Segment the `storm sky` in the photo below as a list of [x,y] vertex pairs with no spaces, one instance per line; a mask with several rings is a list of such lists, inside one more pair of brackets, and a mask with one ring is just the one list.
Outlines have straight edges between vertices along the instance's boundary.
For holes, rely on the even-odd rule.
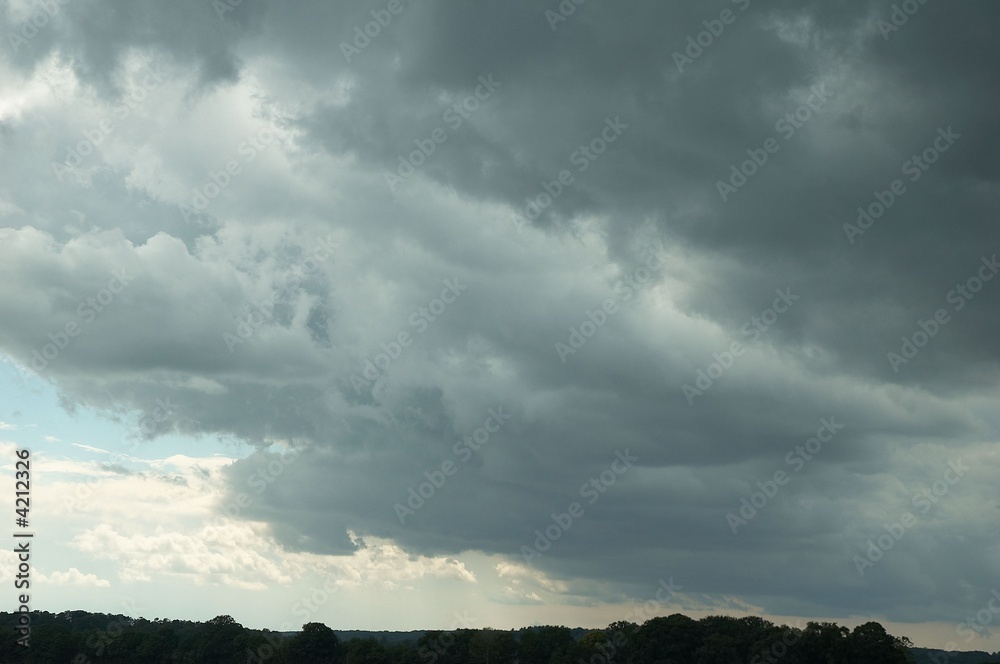
[[997,650],[992,592],[1000,586],[1000,513],[997,496],[1000,150],[996,3],[720,0],[697,3],[601,0],[364,2],[13,0],[3,3],[0,72],[0,438],[11,473],[15,446],[33,450],[37,575],[33,608],[93,610],[203,620],[225,613],[254,628],[324,622],[339,630],[561,624],[600,627],[626,616],[756,614],[787,622],[826,619],[851,625],[873,619],[925,646]]

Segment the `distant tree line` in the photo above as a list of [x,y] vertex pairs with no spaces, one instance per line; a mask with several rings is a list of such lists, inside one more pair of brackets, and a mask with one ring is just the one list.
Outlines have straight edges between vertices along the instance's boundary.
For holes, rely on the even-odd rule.
[[245,628],[229,616],[220,616],[204,623],[70,611],[57,614],[33,612],[30,650],[16,645],[15,613],[0,613],[6,636],[0,647],[0,662],[50,664],[513,664],[893,664],[913,663],[909,639],[889,635],[877,621],[850,629],[826,622],[810,622],[803,628],[780,626],[758,617],[711,616],[696,620],[680,614],[654,618],[642,624],[616,621],[603,630],[583,631],[555,626],[524,628],[519,630],[469,629],[424,632],[418,639],[390,645],[376,638],[353,638],[343,642],[332,629],[320,623],[308,623],[294,635]]

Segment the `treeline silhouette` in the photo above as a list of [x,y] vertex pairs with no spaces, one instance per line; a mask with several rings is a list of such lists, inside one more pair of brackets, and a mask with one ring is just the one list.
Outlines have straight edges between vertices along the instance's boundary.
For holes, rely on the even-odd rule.
[[68,610],[59,614],[32,612],[30,649],[16,644],[16,613],[0,613],[5,636],[0,647],[0,662],[47,664],[311,664],[315,663],[382,664],[652,664],[903,664],[915,662],[908,638],[890,636],[878,622],[869,622],[852,630],[827,622],[810,622],[803,628],[780,626],[758,617],[711,616],[696,620],[680,614],[654,618],[643,623],[617,622],[602,630],[573,630],[555,625],[507,631],[490,629],[462,629],[451,631],[428,631],[409,641],[392,643],[373,638],[340,639],[332,629],[320,623],[309,623],[293,635],[245,628],[228,615],[205,622],[135,618]]

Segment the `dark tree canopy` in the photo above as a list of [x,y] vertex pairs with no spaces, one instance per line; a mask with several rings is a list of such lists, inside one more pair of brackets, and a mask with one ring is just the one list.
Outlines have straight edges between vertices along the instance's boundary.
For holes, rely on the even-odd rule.
[[[906,664],[916,661],[908,639],[891,635],[878,622],[868,622],[851,630],[830,622],[810,622],[802,629],[774,624],[760,617],[707,616],[698,620],[679,614],[653,618],[642,624],[619,621],[597,630],[572,629],[560,626],[542,626],[516,630],[470,629],[425,632],[388,642],[384,638],[358,637],[343,641],[333,629],[319,622],[306,623],[296,634],[286,635],[266,630],[247,629],[227,614],[202,623],[67,611],[59,614],[33,612],[30,650],[17,646],[13,637],[0,642],[0,663],[63,664],[426,664],[664,664],[767,664]],[[0,626],[12,635],[17,616],[0,612]],[[997,658],[983,652],[981,658],[955,660],[955,664],[978,664]]]
[[312,622],[303,625],[302,630],[288,641],[287,646],[288,653],[295,661],[304,664],[325,664],[339,660],[343,652],[340,640],[331,628],[321,623]]

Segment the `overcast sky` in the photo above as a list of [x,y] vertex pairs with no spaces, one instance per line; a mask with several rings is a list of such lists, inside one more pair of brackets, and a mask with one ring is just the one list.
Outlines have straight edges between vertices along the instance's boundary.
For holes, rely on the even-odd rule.
[[4,466],[12,475],[15,445],[33,454],[34,608],[93,610],[203,620],[226,612],[247,626],[276,628],[317,620],[338,628],[394,629],[551,623],[602,627],[674,584],[650,614],[758,614],[786,622],[827,619],[850,625],[874,619],[926,646],[1000,650],[1000,614],[989,603],[1000,583],[998,412],[998,82],[995,2],[722,0],[696,3],[584,0],[447,2],[399,0],[353,2],[13,0],[3,2],[0,76],[0,424]]

